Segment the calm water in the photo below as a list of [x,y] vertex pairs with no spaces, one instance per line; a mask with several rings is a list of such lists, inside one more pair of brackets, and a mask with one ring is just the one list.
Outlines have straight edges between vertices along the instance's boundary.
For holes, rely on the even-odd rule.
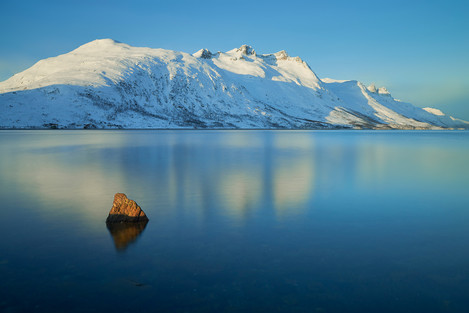
[[[468,312],[469,302],[469,132],[263,131],[0,131],[0,312],[324,312]],[[108,229],[104,223],[116,192],[123,192],[138,202],[151,219],[145,228]]]

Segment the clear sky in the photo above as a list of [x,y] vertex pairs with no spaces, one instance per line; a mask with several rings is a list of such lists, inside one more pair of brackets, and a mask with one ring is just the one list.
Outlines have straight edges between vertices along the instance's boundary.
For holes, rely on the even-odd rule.
[[374,82],[378,86],[385,85],[395,98],[423,107],[427,106],[436,107],[454,116],[469,120],[469,1],[462,0],[350,1],[343,0],[299,1],[222,1],[202,0],[198,1],[92,0],[70,1],[40,0],[42,1],[0,0],[0,82],[31,66],[40,59],[66,53],[94,39],[110,38],[135,46],[170,49],[192,53],[204,47],[214,51],[226,51],[245,44],[251,45],[259,53],[270,53],[285,50],[292,56],[301,56],[319,76],[340,79],[355,79],[367,84]]

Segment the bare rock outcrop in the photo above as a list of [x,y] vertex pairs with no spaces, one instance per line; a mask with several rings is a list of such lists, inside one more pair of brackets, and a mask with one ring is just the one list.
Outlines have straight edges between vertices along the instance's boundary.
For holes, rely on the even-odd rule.
[[149,221],[146,215],[140,207],[134,200],[128,199],[126,195],[122,193],[115,193],[113,205],[106,220],[106,223],[137,223]]

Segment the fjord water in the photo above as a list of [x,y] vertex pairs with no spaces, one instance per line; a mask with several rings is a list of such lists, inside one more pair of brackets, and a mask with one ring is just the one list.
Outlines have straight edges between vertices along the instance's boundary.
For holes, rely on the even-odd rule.
[[[4,131],[0,132],[0,312],[303,312],[466,312],[469,302],[469,133],[449,131],[141,131]],[[148,225],[127,228],[107,229],[105,221],[116,192],[122,192],[139,204],[150,218]]]

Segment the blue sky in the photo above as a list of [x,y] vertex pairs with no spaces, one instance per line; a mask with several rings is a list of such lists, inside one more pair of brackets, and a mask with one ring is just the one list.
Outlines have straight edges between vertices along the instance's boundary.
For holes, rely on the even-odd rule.
[[89,41],[100,38],[110,38],[136,46],[169,49],[193,53],[203,47],[215,51],[226,51],[244,44],[252,45],[260,54],[286,50],[291,56],[301,56],[319,76],[341,79],[352,79],[387,87],[394,97],[416,105],[437,107],[452,115],[469,120],[469,2],[456,0],[432,1],[344,1],[340,0],[318,1],[183,1],[106,1],[64,1],[46,0],[40,1],[0,0],[0,81],[31,66],[40,59],[66,53]]

